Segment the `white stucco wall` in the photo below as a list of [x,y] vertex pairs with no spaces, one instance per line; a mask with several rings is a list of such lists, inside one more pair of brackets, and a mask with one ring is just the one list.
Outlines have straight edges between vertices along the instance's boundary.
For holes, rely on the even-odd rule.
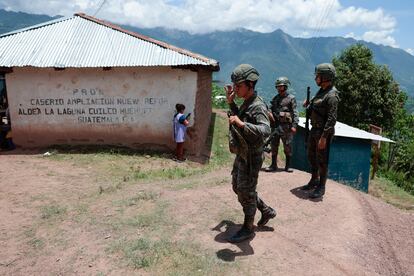
[[50,68],[46,69],[32,68],[14,68],[13,73],[7,74],[6,80],[11,116],[13,139],[17,145],[35,147],[56,144],[115,144],[131,146],[162,145],[171,148],[175,145],[172,139],[172,118],[174,114],[176,102],[183,103],[186,107],[186,112],[194,112],[195,100],[197,89],[197,73],[189,70],[157,67],[147,68],[114,68],[105,72],[102,68],[92,69],[67,69],[59,71]]

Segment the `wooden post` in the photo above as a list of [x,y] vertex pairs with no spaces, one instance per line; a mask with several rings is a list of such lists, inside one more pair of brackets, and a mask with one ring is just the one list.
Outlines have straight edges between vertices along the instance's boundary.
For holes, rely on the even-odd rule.
[[[374,179],[376,173],[378,168],[378,164],[380,145],[380,141],[377,141],[373,140],[372,142],[372,146],[374,150],[373,162],[373,167],[371,176],[371,180]],[[370,132],[374,134],[381,135],[382,131],[382,128],[379,127],[374,125],[370,125]]]

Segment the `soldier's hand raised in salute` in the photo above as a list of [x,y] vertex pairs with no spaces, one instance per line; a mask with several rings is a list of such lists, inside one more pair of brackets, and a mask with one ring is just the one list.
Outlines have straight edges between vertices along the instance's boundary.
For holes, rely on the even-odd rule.
[[224,87],[224,88],[226,92],[226,95],[227,101],[229,104],[234,102],[235,95],[235,91],[233,90],[233,86],[229,84]]

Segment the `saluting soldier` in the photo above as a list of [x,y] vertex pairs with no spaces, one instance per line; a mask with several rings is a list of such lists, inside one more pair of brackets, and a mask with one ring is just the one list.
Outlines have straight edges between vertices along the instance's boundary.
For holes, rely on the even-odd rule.
[[278,93],[272,100],[270,104],[270,109],[269,116],[272,127],[272,133],[274,135],[271,141],[271,165],[264,170],[270,172],[277,171],[277,158],[279,145],[281,139],[283,144],[285,156],[286,156],[285,167],[285,172],[293,172],[290,167],[292,152],[292,144],[293,136],[296,132],[296,129],[299,121],[298,116],[296,99],[293,95],[288,93],[288,89],[290,82],[287,77],[279,77],[275,83],[275,87]]
[[329,151],[331,141],[334,135],[336,120],[337,122],[337,111],[339,99],[339,92],[334,85],[334,81],[336,74],[335,67],[329,63],[323,63],[316,66],[315,71],[315,82],[320,88],[316,95],[312,98],[310,102],[305,101],[304,105],[309,113],[312,126],[308,140],[307,153],[311,168],[312,177],[307,185],[301,187],[302,190],[311,191],[310,198],[321,198],[325,193],[325,186],[328,174]]
[[[244,149],[235,149],[236,157],[233,165],[232,174],[232,182],[233,190],[237,195],[239,201],[243,207],[244,217],[244,222],[242,228],[233,236],[229,238],[229,242],[236,243],[254,237],[254,219],[257,208],[263,215],[256,225],[261,226],[266,224],[270,219],[275,217],[276,213],[274,209],[266,205],[261,198],[257,195],[256,188],[258,180],[258,175],[264,159],[263,150],[264,141],[270,135],[270,125],[266,106],[262,99],[255,93],[255,86],[259,78],[259,74],[255,68],[248,64],[241,64],[233,70],[231,77],[234,86],[226,86],[227,101],[233,114],[229,118],[229,124],[237,130],[238,138],[243,140]],[[239,108],[234,101],[236,95],[245,100]]]

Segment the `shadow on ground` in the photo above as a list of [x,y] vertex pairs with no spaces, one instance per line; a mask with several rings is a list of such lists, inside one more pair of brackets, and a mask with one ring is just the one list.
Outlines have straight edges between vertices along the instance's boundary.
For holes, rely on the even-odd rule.
[[290,192],[296,196],[296,197],[314,202],[319,202],[323,201],[323,197],[317,198],[309,198],[309,193],[310,195],[311,191],[304,191],[300,189],[302,187],[297,187],[295,188],[290,190]]
[[[254,254],[254,250],[250,244],[250,241],[254,238],[247,240],[240,243],[235,244],[240,250],[233,250],[229,248],[222,249],[216,252],[217,257],[222,260],[228,262],[234,262],[236,257],[252,255]],[[223,220],[216,226],[211,230],[220,232],[215,237],[215,241],[221,243],[228,243],[227,239],[233,235],[241,228],[241,224],[235,224],[234,222],[227,220]],[[222,230],[224,226],[224,231]]]
[[[216,252],[217,257],[222,260],[228,262],[235,262],[236,257],[252,255],[254,254],[254,250],[250,244],[250,241],[254,238],[247,240],[240,243],[235,244],[240,250],[233,250],[229,248],[222,249]],[[234,222],[227,220],[222,220],[218,225],[213,228],[212,227],[212,231],[217,231],[220,233],[215,236],[215,241],[221,243],[228,243],[228,238],[235,234],[241,227],[241,224],[235,224]],[[275,228],[266,226],[255,227],[255,232],[273,232]]]

